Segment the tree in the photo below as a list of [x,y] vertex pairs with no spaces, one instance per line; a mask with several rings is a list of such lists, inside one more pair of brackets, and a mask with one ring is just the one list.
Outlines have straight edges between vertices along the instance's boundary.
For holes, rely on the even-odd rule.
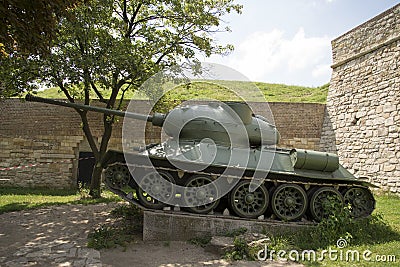
[[[241,5],[233,4],[234,0],[212,0],[192,1],[170,0],[161,1],[153,0],[93,0],[72,10],[72,15],[60,21],[59,32],[48,57],[32,56],[24,60],[24,64],[18,68],[20,75],[11,80],[10,85],[44,83],[58,86],[71,103],[81,98],[86,106],[90,104],[90,92],[94,92],[98,99],[109,109],[120,109],[124,94],[128,90],[136,90],[148,78],[164,68],[186,62],[199,66],[196,56],[201,53],[207,56],[229,52],[233,47],[229,45],[223,46],[214,43],[213,35],[220,31],[228,31],[229,27],[221,29],[221,20],[224,15],[231,12],[241,13]],[[111,136],[114,117],[105,114],[103,118],[104,131],[99,147],[95,142],[88,121],[86,111],[76,110],[81,117],[83,130],[95,157],[96,164],[93,171],[90,193],[94,198],[100,196],[101,167],[97,164],[105,154]],[[107,100],[100,89],[110,90],[110,96]],[[123,96],[117,101],[118,94]]]

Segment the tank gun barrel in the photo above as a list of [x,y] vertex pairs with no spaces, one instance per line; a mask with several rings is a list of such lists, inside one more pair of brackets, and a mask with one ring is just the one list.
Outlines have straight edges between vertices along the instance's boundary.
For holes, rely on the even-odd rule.
[[33,102],[37,102],[67,107],[73,108],[81,110],[85,110],[97,112],[109,115],[113,115],[123,117],[127,117],[139,120],[151,122],[156,126],[162,126],[164,119],[165,115],[157,113],[154,116],[136,113],[128,112],[92,106],[75,103],[68,102],[59,100],[49,99],[35,96],[28,94],[25,98],[26,101]]

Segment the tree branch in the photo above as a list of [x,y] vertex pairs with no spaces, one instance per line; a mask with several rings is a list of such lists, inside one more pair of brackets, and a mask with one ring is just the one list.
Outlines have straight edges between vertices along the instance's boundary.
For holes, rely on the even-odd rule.
[[124,96],[127,91],[131,86],[133,84],[128,84],[128,86],[124,89],[122,89],[122,92],[120,100],[118,104],[118,105],[117,109],[120,110],[122,106],[122,103],[124,99]]
[[90,101],[90,76],[89,72],[87,68],[84,68],[84,101],[85,105],[89,105]]
[[129,23],[129,20],[127,14],[127,0],[124,0],[123,5],[123,14],[122,12],[123,16],[123,19],[125,23]]
[[61,90],[70,102],[74,103],[74,98],[70,95],[68,91],[65,87],[61,80],[60,80],[56,78],[57,85],[59,86]]
[[91,79],[90,83],[92,88],[96,94],[99,97],[99,101],[103,103],[107,103],[107,100],[105,100],[95,84]]
[[137,7],[134,11],[130,20],[128,23],[128,29],[125,35],[126,38],[130,37],[133,31],[136,27],[135,20],[142,6],[142,5],[140,2]]

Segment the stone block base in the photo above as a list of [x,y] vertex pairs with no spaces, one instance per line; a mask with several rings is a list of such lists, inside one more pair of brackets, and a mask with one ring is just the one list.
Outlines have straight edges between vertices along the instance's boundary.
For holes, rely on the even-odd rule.
[[144,210],[143,241],[183,241],[192,239],[196,237],[223,235],[230,231],[240,228],[246,228],[249,232],[262,233],[262,232],[275,234],[290,233],[313,226],[314,224],[310,223],[298,222],[289,223],[270,220],[245,219],[229,216],[205,215],[191,214],[176,212],[170,212],[152,211]]

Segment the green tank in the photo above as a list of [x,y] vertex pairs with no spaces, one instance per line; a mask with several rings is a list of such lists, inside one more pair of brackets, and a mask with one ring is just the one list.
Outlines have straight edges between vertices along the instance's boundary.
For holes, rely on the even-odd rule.
[[250,107],[244,102],[221,102],[177,107],[165,114],[147,115],[108,109],[27,95],[26,100],[86,110],[138,120],[146,121],[163,128],[169,139],[162,143],[148,145],[135,151],[121,151],[109,150],[101,162],[104,172],[104,181],[111,190],[126,200],[145,209],[162,209],[167,210],[178,207],[188,212],[202,214],[219,213],[227,209],[237,216],[247,218],[266,218],[287,221],[297,221],[301,220],[320,221],[336,208],[350,207],[351,214],[356,218],[370,215],[375,207],[375,200],[369,188],[374,186],[367,182],[358,179],[342,166],[337,155],[329,153],[309,150],[276,148],[280,137],[277,128],[262,116],[254,115]]

